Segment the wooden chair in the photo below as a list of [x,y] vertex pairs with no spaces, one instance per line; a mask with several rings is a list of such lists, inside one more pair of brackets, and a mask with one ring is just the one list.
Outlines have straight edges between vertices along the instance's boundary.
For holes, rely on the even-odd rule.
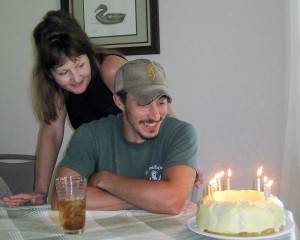
[[12,194],[31,192],[34,190],[35,170],[35,162],[36,156],[32,155],[14,154],[0,154],[0,175],[5,182],[8,186]]

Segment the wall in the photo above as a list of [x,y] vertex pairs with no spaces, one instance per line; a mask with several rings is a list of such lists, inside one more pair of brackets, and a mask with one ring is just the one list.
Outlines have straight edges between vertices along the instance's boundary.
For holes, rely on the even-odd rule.
[[[129,60],[141,57],[146,57],[160,62],[164,65],[170,84],[176,110],[181,118],[194,124],[199,135],[199,163],[205,174],[205,183],[219,170],[226,170],[230,167],[233,171],[232,188],[253,188],[257,168],[263,164],[266,173],[274,179],[274,192],[279,186],[278,182],[284,137],[287,97],[288,41],[288,0],[189,0],[188,2],[179,0],[164,0],[159,2],[161,55],[129,56]],[[1,57],[0,62],[0,115],[0,153],[19,152],[31,154],[35,149],[38,124],[33,116],[30,101],[30,77],[33,61],[31,31],[48,10],[60,8],[59,0],[0,0]],[[72,132],[68,126],[63,149]],[[202,195],[201,188],[198,197]]]

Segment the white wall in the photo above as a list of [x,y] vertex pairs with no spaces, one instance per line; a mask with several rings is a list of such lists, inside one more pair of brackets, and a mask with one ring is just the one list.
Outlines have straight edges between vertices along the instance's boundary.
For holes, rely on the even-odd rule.
[[[253,188],[257,168],[262,165],[275,182],[273,189],[277,193],[284,137],[287,98],[288,40],[288,0],[191,0],[187,1],[177,0],[159,0],[161,55],[129,56],[129,60],[141,57],[145,57],[161,62],[165,68],[173,95],[174,105],[181,118],[195,124],[199,138],[199,162],[205,173],[205,182],[220,169],[226,170],[230,167],[233,171],[232,188]],[[1,84],[0,93],[0,153],[18,152],[32,154],[35,150],[38,125],[33,116],[30,101],[30,76],[33,62],[31,36],[32,30],[47,10],[60,8],[60,0],[0,0],[0,23],[1,37],[0,80]],[[68,126],[64,146],[72,133]]]

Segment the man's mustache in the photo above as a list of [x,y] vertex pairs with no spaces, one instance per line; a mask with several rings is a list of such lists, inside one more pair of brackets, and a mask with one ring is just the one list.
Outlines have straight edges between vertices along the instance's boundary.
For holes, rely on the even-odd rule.
[[138,123],[143,124],[143,123],[150,124],[157,123],[161,121],[162,121],[162,117],[160,117],[160,119],[158,121],[150,119],[144,120],[142,120]]

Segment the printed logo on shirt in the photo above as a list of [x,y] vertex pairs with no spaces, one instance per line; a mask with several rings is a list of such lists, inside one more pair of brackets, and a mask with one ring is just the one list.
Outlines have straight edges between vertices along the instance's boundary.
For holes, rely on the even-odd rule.
[[149,180],[160,180],[161,178],[161,176],[163,168],[161,165],[154,165],[150,167],[149,168],[149,169],[145,171],[145,174]]

